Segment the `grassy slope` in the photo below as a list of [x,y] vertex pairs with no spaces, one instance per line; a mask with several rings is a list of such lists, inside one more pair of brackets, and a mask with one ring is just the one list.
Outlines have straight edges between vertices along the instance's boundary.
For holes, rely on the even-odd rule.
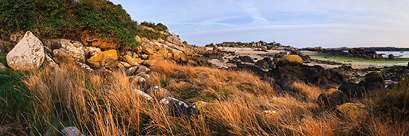
[[311,55],[311,57],[321,58],[332,59],[340,61],[349,62],[364,62],[381,63],[400,63],[409,62],[409,59],[403,58],[398,58],[394,60],[384,59],[373,59],[371,60],[362,58],[348,57],[342,57],[332,56],[316,55]]
[[[25,134],[25,124],[30,126],[33,134],[59,135],[59,131],[65,126],[75,126],[87,135],[122,135],[154,134],[211,135],[227,134],[244,135],[260,135],[270,133],[283,133],[287,135],[350,135],[362,133],[369,135],[401,135],[407,133],[409,125],[404,121],[395,122],[391,119],[366,113],[355,115],[346,114],[341,116],[329,109],[319,106],[316,100],[323,90],[314,86],[298,83],[294,84],[296,92],[301,95],[308,96],[308,102],[288,96],[276,96],[268,82],[263,81],[249,72],[236,72],[204,67],[181,66],[174,63],[163,61],[158,61],[151,70],[159,73],[153,75],[147,82],[151,85],[158,85],[164,87],[191,102],[201,100],[211,102],[198,118],[194,118],[184,115],[178,118],[172,117],[170,112],[156,104],[139,98],[139,96],[131,90],[142,86],[130,83],[123,71],[117,71],[107,78],[85,73],[75,65],[69,64],[63,64],[61,69],[52,69],[45,68],[28,72],[27,75],[21,74],[1,79],[2,88],[6,83],[7,88],[17,85],[17,89],[6,89],[1,92],[0,99],[2,104],[0,110],[2,121],[11,122],[0,124],[0,134]],[[60,102],[67,106],[70,114],[66,119],[55,114],[52,105],[56,102]],[[376,107],[376,99],[385,97],[382,95],[353,101],[362,103],[370,107]],[[195,81],[194,85],[172,82],[169,77],[182,80],[189,79]],[[104,89],[100,89],[105,85],[110,85],[111,89],[108,94]],[[262,110],[271,110],[276,112],[271,114],[265,114]],[[17,71],[6,71],[5,74],[20,73]],[[94,109],[94,113],[89,112],[90,108]],[[156,123],[148,123],[152,121]]]

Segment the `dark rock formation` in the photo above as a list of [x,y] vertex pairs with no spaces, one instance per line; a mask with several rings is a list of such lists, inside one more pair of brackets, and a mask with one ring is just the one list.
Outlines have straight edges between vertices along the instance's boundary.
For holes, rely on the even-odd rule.
[[365,80],[359,82],[359,84],[353,83],[348,83],[344,82],[338,89],[345,93],[348,97],[362,97],[365,93],[374,91],[379,90],[384,90],[385,88],[385,82],[383,78],[377,73],[375,72],[371,72],[373,73],[369,73],[365,76]]
[[333,88],[332,88],[328,90],[319,95],[318,100],[318,102],[322,103],[324,105],[330,107],[334,107],[338,105],[340,105],[344,103],[348,102],[348,97],[343,92]]
[[240,56],[239,59],[243,62],[254,63],[253,59],[249,56]]
[[343,82],[339,88],[337,88],[349,97],[356,96],[357,92],[356,93],[358,85],[358,84],[351,82]]
[[220,59],[224,56],[223,55],[221,52],[217,52],[210,50],[208,51],[203,55],[206,57],[210,59]]
[[257,61],[256,64],[258,66],[261,68],[268,69],[273,68],[274,64],[273,66],[273,62],[272,58],[268,57],[263,58],[265,59],[259,60]]
[[389,54],[388,57],[388,59],[394,60],[395,58],[396,57],[392,54]]
[[333,86],[335,84],[339,84],[346,80],[346,77],[338,72],[337,72],[333,70],[327,70],[320,66],[307,66],[301,65],[303,66],[277,66],[276,68],[269,71],[268,74],[278,80],[283,79],[295,79],[308,83],[314,84],[324,88],[329,88]]

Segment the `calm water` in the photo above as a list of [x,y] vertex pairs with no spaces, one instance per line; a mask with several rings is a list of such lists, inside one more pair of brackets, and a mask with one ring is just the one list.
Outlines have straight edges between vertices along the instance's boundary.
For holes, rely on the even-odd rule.
[[409,51],[402,51],[404,52],[396,51],[377,51],[376,50],[377,54],[382,54],[380,53],[386,54],[382,56],[387,58],[389,54],[393,54],[395,56],[399,56],[401,58],[409,58]]

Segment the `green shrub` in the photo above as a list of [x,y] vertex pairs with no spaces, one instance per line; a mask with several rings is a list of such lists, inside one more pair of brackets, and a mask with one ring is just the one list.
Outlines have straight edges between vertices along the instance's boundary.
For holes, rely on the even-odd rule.
[[150,22],[145,21],[140,24],[144,26],[150,27],[157,31],[165,31],[169,29],[164,25],[161,23],[156,24],[151,22]]
[[123,45],[134,46],[138,46],[139,44],[134,38],[140,31],[137,27],[137,22],[132,20],[130,16],[126,12],[121,5],[116,5],[109,1],[103,0],[84,0],[80,1],[74,0],[27,0],[25,1],[17,0],[11,1],[0,1],[0,32],[10,34],[16,31],[33,31],[38,37],[49,38],[53,38],[57,37],[62,38],[69,38],[75,40],[79,40],[85,34],[92,35],[96,35],[102,38],[115,38],[113,41]]

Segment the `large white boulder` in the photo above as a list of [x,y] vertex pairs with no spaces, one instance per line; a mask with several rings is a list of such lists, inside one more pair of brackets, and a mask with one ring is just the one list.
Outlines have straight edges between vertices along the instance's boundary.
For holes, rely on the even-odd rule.
[[26,70],[40,67],[44,61],[45,58],[44,49],[42,42],[35,36],[29,31],[27,31],[23,38],[18,43],[7,55],[6,59],[9,67],[15,70]]

